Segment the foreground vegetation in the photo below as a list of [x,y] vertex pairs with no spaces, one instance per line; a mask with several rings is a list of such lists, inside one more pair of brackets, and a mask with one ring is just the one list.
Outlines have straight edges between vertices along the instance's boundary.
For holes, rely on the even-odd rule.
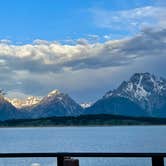
[[103,126],[122,125],[166,125],[166,118],[154,118],[134,117],[128,117],[116,115],[111,115],[102,114],[98,115],[83,115],[76,117],[52,117],[48,118],[32,119],[27,119],[13,120],[1,121],[0,123],[0,127],[37,127],[60,126]]

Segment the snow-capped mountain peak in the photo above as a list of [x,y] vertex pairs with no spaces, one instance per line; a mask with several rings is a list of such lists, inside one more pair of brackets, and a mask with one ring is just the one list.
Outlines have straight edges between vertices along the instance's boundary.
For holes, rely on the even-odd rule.
[[157,77],[149,73],[137,73],[133,75],[129,81],[128,84],[130,83],[133,84],[134,89],[136,96],[136,97],[143,98],[147,97],[155,93],[157,95],[162,95],[163,92],[166,91],[166,81],[165,79],[161,77]]
[[127,98],[134,102],[135,102],[140,105],[143,109],[146,109],[150,111],[155,107],[160,107],[164,102],[165,101],[161,102],[161,98],[160,100],[158,99],[164,96],[163,100],[165,100],[166,94],[166,81],[165,79],[161,77],[157,77],[149,73],[136,73],[128,80],[130,81],[125,81],[116,89],[105,94],[104,98],[112,97],[113,96],[117,96]]
[[62,93],[58,90],[54,90],[47,95],[48,96],[43,97],[39,104],[38,104],[34,107],[33,107],[31,111],[33,114],[32,113],[33,118],[43,117],[60,116],[73,116],[78,115],[80,114],[82,110],[81,106],[74,101],[68,94]]
[[58,90],[56,89],[54,90],[47,94],[49,95],[46,97],[50,97],[55,96],[60,94],[62,93]]

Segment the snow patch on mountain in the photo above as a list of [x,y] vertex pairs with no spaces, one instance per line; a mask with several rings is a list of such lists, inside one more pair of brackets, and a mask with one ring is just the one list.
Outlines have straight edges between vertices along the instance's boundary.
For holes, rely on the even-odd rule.
[[12,98],[6,98],[7,101],[11,103],[11,104],[17,108],[21,108],[33,106],[37,104],[41,101],[41,98],[33,96],[31,96],[25,99],[19,99],[15,98],[11,99]]
[[59,90],[56,89],[52,91],[46,96],[50,97],[58,95],[61,93]]
[[83,108],[87,108],[91,106],[92,104],[92,102],[88,102],[86,103],[82,103],[79,105]]

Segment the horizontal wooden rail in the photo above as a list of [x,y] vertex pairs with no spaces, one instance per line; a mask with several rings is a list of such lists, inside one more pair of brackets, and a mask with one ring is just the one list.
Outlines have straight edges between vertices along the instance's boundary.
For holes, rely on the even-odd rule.
[[47,152],[45,153],[0,153],[0,158],[24,158],[31,157],[58,157],[62,156],[79,157],[126,157],[132,158],[134,157],[138,158],[138,157],[142,158],[153,157],[166,157],[166,153],[107,153],[91,152],[77,152],[79,153],[73,152],[63,152],[55,153],[51,152]]
[[101,157],[106,158],[104,157],[121,158],[152,158],[152,166],[164,166],[164,157],[166,157],[166,153],[107,153],[91,152],[93,153],[85,152],[81,152],[77,153],[75,152],[69,153],[71,152],[65,152],[55,153],[49,152],[51,153],[0,153],[0,158],[17,158],[42,157],[57,157],[57,165],[60,166],[64,166],[63,164],[65,157]]

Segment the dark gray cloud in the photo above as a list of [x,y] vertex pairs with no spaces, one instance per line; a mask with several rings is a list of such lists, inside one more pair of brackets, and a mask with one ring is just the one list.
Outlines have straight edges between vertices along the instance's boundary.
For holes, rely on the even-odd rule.
[[137,57],[144,56],[165,56],[166,46],[166,29],[160,29],[156,30],[152,29],[149,28],[142,31],[142,33],[127,41],[125,43],[121,48],[121,53],[122,51],[124,55],[127,54],[129,54]]

